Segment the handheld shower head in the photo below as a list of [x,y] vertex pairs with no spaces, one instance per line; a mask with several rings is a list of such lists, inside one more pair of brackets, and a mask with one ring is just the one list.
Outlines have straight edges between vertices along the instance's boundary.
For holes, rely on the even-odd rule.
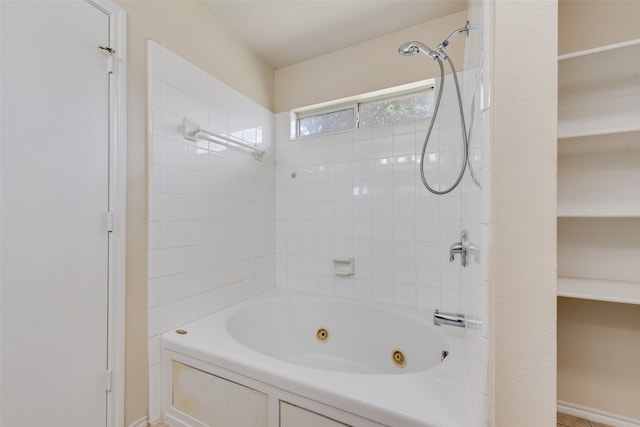
[[411,56],[421,52],[425,54],[435,60],[437,54],[431,49],[422,43],[417,41],[411,41],[401,45],[398,50],[399,54],[405,56]]
[[422,43],[417,41],[411,41],[401,45],[398,50],[400,55],[407,56],[411,56],[417,54],[418,52],[422,52],[434,60],[445,59],[447,58],[446,49],[450,42],[457,36],[462,33],[469,35],[469,31],[478,27],[478,25],[469,26],[469,21],[467,21],[465,26],[452,32],[447,39],[446,39],[439,45],[435,51],[431,49]]

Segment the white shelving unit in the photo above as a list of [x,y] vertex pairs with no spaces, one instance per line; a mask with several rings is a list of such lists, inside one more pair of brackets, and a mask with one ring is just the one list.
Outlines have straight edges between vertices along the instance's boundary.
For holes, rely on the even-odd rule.
[[640,39],[559,56],[558,160],[558,295],[563,296],[617,302],[640,304]]
[[640,287],[637,283],[633,282],[602,280],[567,277],[558,277],[558,296],[586,299],[592,299],[612,302],[638,304],[640,300]]
[[558,85],[559,97],[559,114],[558,135],[562,138],[601,135],[640,130],[640,124],[638,118],[640,102],[640,40],[631,41],[573,53],[560,56]]

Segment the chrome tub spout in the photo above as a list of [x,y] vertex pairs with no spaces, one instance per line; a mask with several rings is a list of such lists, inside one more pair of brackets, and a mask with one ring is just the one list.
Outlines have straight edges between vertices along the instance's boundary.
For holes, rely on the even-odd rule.
[[467,324],[466,315],[459,313],[442,313],[436,309],[434,313],[433,319],[436,326],[447,325],[466,328]]

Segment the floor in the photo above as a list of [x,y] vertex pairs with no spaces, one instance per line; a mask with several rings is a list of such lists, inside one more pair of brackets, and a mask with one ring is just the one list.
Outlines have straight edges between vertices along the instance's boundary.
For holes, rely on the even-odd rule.
[[[611,426],[604,424],[592,421],[582,418],[577,417],[557,412],[557,427],[611,427]],[[150,427],[171,427],[170,425],[161,421],[154,424]]]
[[611,426],[604,424],[592,421],[586,419],[565,414],[558,412],[557,415],[557,427],[611,427]]

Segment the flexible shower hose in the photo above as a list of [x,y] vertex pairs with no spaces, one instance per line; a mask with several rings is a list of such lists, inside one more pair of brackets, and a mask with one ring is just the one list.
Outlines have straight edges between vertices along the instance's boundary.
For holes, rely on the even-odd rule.
[[452,72],[456,89],[463,137],[462,140],[462,164],[458,175],[454,183],[448,188],[444,190],[437,190],[429,185],[424,174],[424,161],[427,147],[437,115],[441,100],[445,77],[443,64],[439,57],[435,58],[439,64],[441,76],[440,86],[438,90],[435,107],[422,148],[421,154],[420,173],[422,181],[427,190],[436,195],[444,195],[454,190],[459,184],[464,174],[468,162],[469,150],[468,141],[460,90],[456,71],[454,66],[449,57],[445,55],[444,59],[448,62]]

